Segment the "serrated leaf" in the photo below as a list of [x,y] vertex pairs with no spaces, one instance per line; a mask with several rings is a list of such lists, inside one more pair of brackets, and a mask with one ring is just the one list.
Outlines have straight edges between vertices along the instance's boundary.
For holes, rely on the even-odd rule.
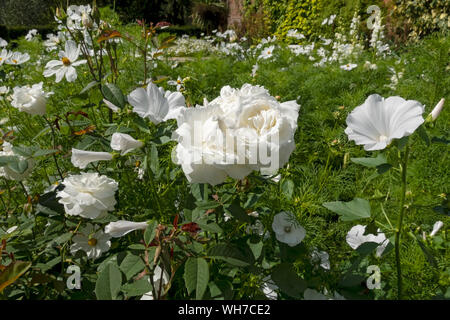
[[115,300],[120,290],[122,282],[122,278],[120,270],[113,264],[108,264],[100,273],[95,286],[95,293],[98,300]]
[[144,277],[132,283],[128,283],[123,285],[121,289],[128,297],[132,297],[145,294],[152,291],[152,287],[150,282],[149,280],[149,276],[144,276]]
[[122,92],[116,85],[111,83],[108,83],[103,86],[102,86],[101,90],[106,100],[110,101],[113,104],[121,108],[124,108],[126,101],[124,96]]
[[323,203],[323,206],[332,211],[340,215],[343,221],[351,221],[365,218],[369,218],[371,215],[370,203],[366,199],[356,198],[348,202],[344,202],[340,201],[330,202]]
[[237,247],[227,244],[218,244],[208,250],[208,257],[223,260],[230,264],[237,266],[247,266],[253,263],[253,256],[247,256],[242,253]]
[[292,264],[286,263],[282,263],[274,268],[271,275],[271,278],[280,289],[282,291],[288,295],[294,298],[300,298],[307,286],[306,282],[298,276],[293,267]]
[[185,263],[184,276],[185,283],[189,294],[195,290],[196,294],[196,299],[201,300],[206,290],[209,280],[209,268],[208,264],[205,259],[201,258],[195,258],[189,257]]
[[144,263],[140,257],[132,254],[128,254],[124,259],[122,262],[119,267],[121,271],[125,274],[127,280],[131,279],[134,275],[141,271],[145,268],[145,264]]
[[351,158],[350,160],[355,163],[358,164],[368,167],[372,167],[371,168],[379,166],[387,163],[387,160],[385,155],[380,153],[374,158]]

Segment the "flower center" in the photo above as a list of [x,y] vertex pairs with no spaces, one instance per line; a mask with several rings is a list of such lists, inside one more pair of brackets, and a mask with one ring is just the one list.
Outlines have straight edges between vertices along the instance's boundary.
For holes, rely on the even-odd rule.
[[91,238],[88,240],[88,244],[91,246],[96,246],[97,242],[97,239],[93,238]]
[[378,139],[379,142],[384,142],[388,140],[388,137],[384,135],[380,135],[380,137]]
[[12,59],[13,63],[17,64],[19,62],[15,59]]
[[63,56],[62,61],[65,66],[69,66],[71,64],[70,60],[66,57],[64,57]]
[[285,225],[284,230],[286,233],[290,233],[292,229],[292,227],[290,226],[286,226]]
[[181,80],[177,80],[177,84],[181,84],[183,82]]

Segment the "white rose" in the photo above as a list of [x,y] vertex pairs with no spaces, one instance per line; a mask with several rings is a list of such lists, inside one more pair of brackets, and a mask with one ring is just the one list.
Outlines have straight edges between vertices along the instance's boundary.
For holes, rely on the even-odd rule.
[[57,197],[61,198],[58,202],[64,205],[65,211],[68,215],[77,216],[92,219],[100,218],[106,215],[108,211],[113,211],[116,203],[114,195],[118,188],[118,183],[112,179],[97,173],[83,173],[79,175],[71,175],[63,180],[64,189],[57,192]]
[[46,93],[42,90],[43,82],[39,82],[41,83],[35,84],[31,87],[30,86],[16,87],[12,90],[14,90],[12,97],[13,99],[11,103],[13,107],[14,107],[21,111],[28,113],[32,115],[44,115],[46,112],[46,98],[53,93],[52,92]]
[[128,153],[137,148],[139,148],[143,146],[144,145],[142,141],[137,140],[130,136],[130,135],[122,133],[114,133],[112,136],[111,143],[111,147],[112,149],[117,151],[121,151],[121,155],[124,155]]

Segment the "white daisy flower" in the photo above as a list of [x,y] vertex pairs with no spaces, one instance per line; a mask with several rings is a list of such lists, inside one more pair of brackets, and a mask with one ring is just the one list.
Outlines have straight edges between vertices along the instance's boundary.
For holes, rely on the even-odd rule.
[[87,222],[87,225],[78,232],[72,239],[73,243],[70,248],[71,255],[75,255],[76,252],[80,250],[86,252],[88,258],[92,259],[96,259],[100,257],[103,253],[109,251],[111,244],[110,239],[110,235],[104,233],[101,229],[95,231],[95,227],[91,224]]

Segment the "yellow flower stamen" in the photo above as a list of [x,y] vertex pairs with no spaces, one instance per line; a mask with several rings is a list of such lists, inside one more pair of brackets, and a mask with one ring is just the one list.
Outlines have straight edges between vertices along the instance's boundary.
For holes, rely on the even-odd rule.
[[17,64],[19,62],[15,59],[11,60],[13,61],[13,63]]
[[67,66],[68,66],[72,63],[70,61],[67,57],[63,57],[62,60],[63,64]]
[[88,240],[88,244],[91,246],[96,246],[97,242],[97,239],[93,238],[91,238]]

